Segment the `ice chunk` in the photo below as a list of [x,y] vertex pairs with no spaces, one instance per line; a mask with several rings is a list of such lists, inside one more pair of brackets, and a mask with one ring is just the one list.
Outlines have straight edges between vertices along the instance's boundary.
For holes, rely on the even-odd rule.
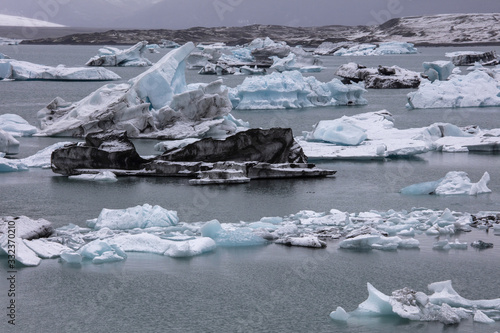
[[191,240],[179,242],[174,242],[164,254],[171,257],[190,257],[213,251],[216,247],[216,243],[212,238],[206,237],[202,237]]
[[223,228],[220,223],[216,220],[212,220],[204,224],[200,229],[201,235],[204,237],[209,237],[213,239],[218,246],[230,247],[239,246],[247,246],[262,245],[267,243],[267,241],[253,233],[252,229],[248,228],[240,228],[232,230],[227,230]]
[[12,134],[1,129],[0,130],[0,153],[13,154],[17,154],[19,151],[19,145],[20,145],[19,141],[14,138]]
[[120,50],[116,48],[112,47],[106,47],[99,49],[98,54],[90,59],[85,66],[140,66],[138,67],[147,66],[151,66],[152,64],[148,59],[144,57],[144,53],[147,49],[148,41],[142,41],[129,48],[124,50]]
[[312,248],[324,248],[327,246],[326,242],[319,240],[317,236],[307,235],[300,237],[289,237],[289,236],[279,239],[274,242],[277,244],[281,244],[289,246],[307,247]]
[[402,194],[411,195],[433,194],[440,195],[459,195],[463,194],[474,195],[492,192],[487,186],[490,179],[489,173],[485,172],[478,183],[472,183],[466,173],[461,171],[449,171],[445,177],[440,179],[440,180],[415,184],[409,186],[404,188],[400,191]]
[[330,314],[330,318],[336,321],[342,321],[344,322],[348,320],[350,316],[343,308],[339,306],[336,310],[331,312]]
[[113,172],[109,171],[103,171],[96,174],[85,174],[73,176],[69,176],[68,178],[70,179],[79,180],[96,181],[103,182],[115,182],[118,180],[116,176]]
[[380,235],[363,234],[355,237],[342,240],[339,244],[339,247],[345,249],[352,249],[361,250],[372,249],[372,245],[380,241]]
[[24,216],[13,217],[9,216],[0,217],[0,233],[7,234],[9,226],[15,226],[16,236],[23,239],[30,240],[40,238],[48,237],[53,234],[54,230],[52,226],[51,222],[44,219],[37,219],[37,220]]
[[123,251],[130,252],[143,252],[160,254],[164,254],[169,248],[172,244],[172,241],[166,240],[154,235],[146,233],[139,234],[128,234],[114,237],[110,242],[111,244],[115,244],[119,246]]
[[111,244],[106,240],[102,240],[98,239],[91,242],[85,245],[78,250],[78,253],[84,258],[91,259],[93,263],[101,263],[119,261],[126,259],[126,255],[123,249],[117,245],[112,243]]
[[326,83],[322,83],[313,77],[305,77],[298,71],[288,71],[282,73],[274,72],[270,75],[246,78],[243,83],[234,88],[229,89],[229,93],[232,104],[237,109],[281,109],[300,108],[316,106],[341,105],[359,105],[366,104],[366,100],[363,97],[364,89],[360,86],[355,84],[349,85],[343,85],[338,78]]
[[423,62],[424,73],[428,78],[432,82],[437,81],[435,80],[443,81],[447,80],[453,72],[455,67],[452,62],[448,61],[435,61],[431,62]]
[[346,48],[342,48],[334,52],[333,55],[338,56],[372,56],[394,54],[412,54],[417,53],[417,50],[412,43],[400,42],[383,42],[378,45],[372,44],[357,44],[353,46]]
[[466,75],[457,75],[452,77],[447,81],[422,82],[418,91],[409,93],[407,107],[411,109],[430,108],[448,108],[500,106],[500,89],[496,80],[483,71],[476,70]]
[[316,65],[311,65],[300,62],[301,58],[298,58],[296,54],[291,51],[286,57],[282,58],[276,57],[277,56],[272,57],[273,63],[270,68],[279,71],[277,72],[292,71],[297,70],[304,73],[307,72],[320,72],[324,67]]
[[80,254],[76,252],[69,251],[65,251],[60,254],[61,261],[70,264],[81,264],[82,260],[82,258]]
[[10,60],[0,60],[0,79],[17,80],[21,81],[32,80],[47,80],[70,81],[97,81],[118,80],[122,77],[107,69],[103,68],[68,67],[61,65],[54,67],[36,64],[24,61]]
[[499,59],[495,51],[484,52],[478,51],[459,51],[455,52],[450,52],[445,54],[445,56],[451,58],[451,61],[457,66],[468,66],[472,65],[477,62],[487,64],[489,63],[494,64],[498,64]]
[[488,324],[493,323],[496,321],[490,318],[480,310],[476,310],[473,318],[474,322],[484,323]]
[[0,117],[0,129],[11,134],[12,136],[17,137],[31,136],[37,132],[37,128],[31,125],[24,119],[20,116],[16,114],[2,114]]
[[31,241],[25,240],[24,242],[26,245],[28,247],[36,253],[40,258],[45,259],[50,259],[59,257],[62,252],[67,251],[71,251],[70,248],[59,243],[45,239],[36,239]]
[[176,211],[169,211],[157,205],[153,206],[145,204],[125,209],[103,209],[96,220],[89,220],[88,225],[95,229],[100,229],[104,227],[123,230],[137,228],[166,227],[176,225],[179,221]]
[[19,160],[9,159],[2,157],[5,156],[4,153],[0,152],[0,173],[5,172],[28,171],[28,166],[21,161]]
[[11,254],[12,247],[12,243],[15,243],[15,257],[16,261],[26,266],[37,266],[40,264],[41,260],[33,250],[32,250],[25,244],[23,239],[19,237],[12,238],[8,237],[8,234],[4,234],[0,236],[0,249],[6,254]]
[[366,130],[354,125],[343,118],[332,120],[323,120],[319,122],[314,126],[314,130],[304,138],[309,141],[322,141],[340,145],[353,146],[359,145],[362,142],[367,138]]

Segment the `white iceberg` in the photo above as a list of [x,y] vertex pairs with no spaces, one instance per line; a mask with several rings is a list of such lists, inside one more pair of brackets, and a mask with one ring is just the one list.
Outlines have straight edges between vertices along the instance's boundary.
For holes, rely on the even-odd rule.
[[78,252],[83,258],[91,259],[93,263],[97,264],[104,263],[108,262],[121,261],[127,258],[127,256],[122,248],[115,244],[111,244],[106,240],[101,240],[99,239],[88,243],[79,249]]
[[352,105],[363,105],[367,103],[363,96],[365,90],[360,86],[355,84],[347,85],[342,84],[339,79],[333,79],[329,82],[323,83],[311,76],[306,78],[298,71],[289,71],[281,73],[274,72],[270,75],[246,78],[243,83],[234,88],[229,88],[229,95],[234,108],[241,110],[266,109],[284,109],[301,108],[317,106]]
[[12,134],[1,129],[0,130],[0,153],[3,153],[11,155],[16,154],[19,152],[19,148],[20,144],[18,140],[16,140]]
[[164,255],[177,258],[188,257],[196,256],[201,254],[213,251],[216,247],[216,242],[212,238],[206,237],[196,238],[196,239],[179,242],[173,242],[169,248],[165,251]]
[[435,80],[443,81],[447,80],[454,71],[455,67],[451,61],[435,61],[431,62],[423,62],[424,74],[431,82],[437,81]]
[[97,219],[87,221],[88,226],[94,229],[101,229],[105,227],[115,230],[124,230],[137,228],[166,227],[176,225],[179,221],[176,211],[167,210],[157,205],[153,206],[145,204],[125,209],[103,209]]
[[239,228],[232,230],[223,228],[220,223],[216,220],[212,220],[204,224],[200,229],[201,235],[204,237],[209,237],[213,239],[218,246],[228,247],[249,246],[262,245],[267,243],[267,241],[253,233],[252,229],[248,228]]
[[9,59],[7,60],[0,60],[0,80],[2,79],[23,81],[30,80],[49,80],[72,81],[98,81],[117,80],[121,78],[120,76],[109,70],[104,68],[67,67],[60,65],[56,67],[41,65],[23,61]]
[[314,130],[306,135],[305,140],[310,141],[321,141],[340,145],[353,146],[357,146],[367,138],[366,130],[351,123],[344,118],[332,120],[322,120],[315,126]]
[[54,241],[50,241],[44,238],[39,238],[41,239],[27,240],[24,241],[25,245],[36,253],[39,258],[46,259],[51,259],[60,257],[61,253],[66,252],[72,250],[66,246]]
[[107,46],[99,49],[98,54],[90,59],[86,64],[86,66],[131,66],[138,67],[151,66],[152,64],[144,55],[147,49],[148,43],[147,41],[142,41],[129,48],[124,50],[121,50],[117,48]]
[[396,54],[413,54],[417,53],[417,50],[412,43],[402,42],[383,42],[378,45],[372,44],[357,44],[353,46],[346,48],[342,48],[334,52],[333,55],[338,56],[374,56]]
[[105,85],[77,103],[68,103],[59,98],[54,99],[48,106],[37,113],[41,130],[38,135],[58,136],[75,136],[82,137],[90,133],[112,130],[125,131],[130,138],[151,138],[180,139],[188,137],[199,137],[218,127],[223,127],[227,135],[236,132],[237,125],[227,126],[231,119],[226,117],[231,110],[231,104],[220,80],[207,84],[194,84],[187,86],[185,79],[185,59],[195,47],[191,42],[170,52],[145,72],[125,83]]
[[313,248],[325,248],[327,245],[327,243],[319,239],[318,238],[317,236],[307,235],[308,236],[298,237],[294,237],[286,236],[288,237],[281,238],[275,241],[276,244],[281,244],[289,246],[293,246]]
[[273,63],[270,68],[280,72],[297,70],[303,73],[312,72],[318,72],[322,71],[325,67],[320,66],[320,60],[314,56],[309,54],[301,48],[293,48],[289,54],[285,58],[280,58],[276,56],[271,57]]
[[464,319],[471,318],[477,314],[478,321],[491,323],[492,322],[487,315],[483,316],[477,311],[486,312],[492,316],[498,316],[499,312],[500,299],[471,301],[463,298],[452,288],[451,281],[445,281],[441,282],[433,283],[427,287],[434,293],[429,296],[422,292],[418,292],[408,288],[404,288],[393,292],[391,296],[383,294],[369,283],[367,285],[369,295],[367,300],[360,304],[357,309],[351,312],[346,312],[343,308],[339,307],[329,315],[331,318],[338,321],[347,321],[352,317],[394,316],[416,321],[436,321],[447,325],[458,324]]
[[12,245],[16,244],[15,245],[15,260],[19,263],[26,266],[37,266],[40,264],[41,260],[33,250],[26,246],[23,239],[19,237],[11,238],[6,234],[0,235],[0,254],[6,255],[8,254],[12,254]]
[[70,176],[68,177],[69,179],[78,180],[93,181],[104,182],[115,182],[118,180],[116,176],[113,172],[109,171],[104,171],[94,174],[83,174],[74,176]]
[[500,106],[500,90],[498,81],[493,78],[483,71],[476,70],[466,75],[456,75],[450,78],[446,81],[422,82],[417,92],[408,93],[408,99],[407,108],[413,109],[430,108],[449,108],[472,107],[477,107]]
[[0,117],[0,130],[10,133],[13,137],[22,137],[31,136],[37,132],[37,128],[31,125],[24,119],[20,116],[15,114],[2,114]]
[[476,195],[484,193],[489,193],[492,191],[486,186],[490,180],[489,172],[485,172],[480,180],[476,183],[472,183],[466,172],[458,171],[450,171],[442,178],[436,181],[427,182],[411,185],[402,189],[400,192],[407,195],[422,195],[426,194],[447,195]]

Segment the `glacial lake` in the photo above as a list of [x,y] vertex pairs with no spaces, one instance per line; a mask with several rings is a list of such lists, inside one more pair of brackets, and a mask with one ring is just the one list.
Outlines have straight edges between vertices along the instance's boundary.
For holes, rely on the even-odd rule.
[[[500,332],[500,322],[490,325],[462,321],[461,325],[448,327],[440,323],[413,322],[391,318],[375,318],[341,324],[329,319],[329,313],[340,306],[350,312],[368,297],[367,281],[386,294],[405,287],[428,293],[427,284],[450,279],[458,293],[469,300],[500,298],[499,282],[500,237],[481,229],[453,236],[469,243],[478,239],[494,243],[494,249],[443,252],[431,250],[436,238],[420,235],[420,250],[376,251],[363,252],[340,250],[337,241],[329,241],[327,249],[315,250],[274,245],[240,248],[217,248],[215,252],[188,259],[177,259],[151,254],[130,253],[126,261],[101,265],[86,263],[77,268],[61,264],[58,260],[43,260],[40,266],[17,269],[17,324],[15,329],[9,326],[4,312],[0,325],[0,332],[344,332]],[[112,184],[73,181],[43,169],[0,174],[0,215],[23,215],[50,220],[56,228],[73,223],[84,227],[86,220],[97,217],[103,208],[121,209],[147,203],[178,211],[181,221],[193,222],[217,219],[222,223],[257,221],[266,216],[284,216],[306,209],[321,212],[336,209],[353,213],[375,210],[410,210],[414,207],[475,213],[482,211],[500,211],[500,154],[446,153],[430,152],[414,158],[390,160],[384,162],[324,161],[317,163],[322,168],[337,170],[336,178],[258,181],[232,186],[194,187],[185,179],[167,178],[124,178]],[[396,90],[369,90],[365,95],[369,105],[349,107],[327,107],[290,110],[232,111],[234,116],[249,122],[252,127],[291,127],[297,136],[320,120],[385,109],[393,114],[397,128],[424,127],[436,122],[449,122],[459,126],[476,125],[486,129],[500,127],[500,107],[486,108],[410,110],[405,109],[406,95],[411,89]],[[100,82],[0,82],[0,114],[15,112],[36,126],[36,113],[58,96],[68,101],[78,101],[106,83]],[[420,72],[422,61],[445,60],[445,52],[464,50],[500,51],[500,47],[419,47],[419,54],[369,57],[322,57],[325,71],[314,74],[320,81],[330,81],[339,65],[353,61],[371,67],[382,65],[396,65]],[[452,170],[467,172],[473,182],[477,182],[485,171],[489,172],[491,193],[477,196],[405,196],[399,193],[400,189],[411,184],[439,179]],[[0,51],[15,59],[48,65],[81,66],[97,52],[98,46],[21,46],[0,46]],[[72,138],[35,138],[21,138],[20,159],[59,141],[77,141]],[[7,306],[6,258],[1,258],[0,306]],[[142,72],[145,68],[110,68],[126,81]],[[153,154],[154,140],[135,140],[135,144],[141,154]],[[213,81],[217,77],[197,75],[197,71],[187,70],[187,83]],[[233,87],[242,82],[245,76],[223,76],[224,84]],[[150,60],[157,61],[166,51],[162,49],[160,54],[147,54]]]

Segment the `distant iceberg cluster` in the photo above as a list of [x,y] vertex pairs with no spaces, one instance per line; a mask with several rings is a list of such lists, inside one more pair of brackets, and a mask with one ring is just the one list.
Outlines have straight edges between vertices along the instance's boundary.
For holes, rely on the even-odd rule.
[[402,42],[384,42],[377,45],[375,44],[356,44],[352,46],[348,47],[343,47],[333,52],[333,56],[372,56],[402,54],[413,54],[417,53],[417,50],[412,43]]
[[368,294],[368,299],[359,305],[357,309],[348,313],[342,307],[338,307],[335,311],[331,312],[330,316],[334,321],[347,322],[354,318],[378,317],[381,316],[398,317],[415,321],[431,321],[440,322],[447,325],[453,325],[458,324],[465,319],[471,319],[475,322],[489,324],[493,323],[497,320],[500,320],[500,298],[487,300],[470,300],[463,297],[456,292],[452,286],[451,280],[428,284],[428,288],[433,294],[427,295],[423,292],[413,290],[409,288],[404,288],[399,290],[393,291],[391,295],[387,295],[378,290],[371,284],[367,282]]
[[190,257],[213,251],[218,247],[260,246],[272,243],[291,246],[323,248],[329,244],[329,240],[336,240],[339,248],[350,250],[375,250],[394,251],[413,248],[420,248],[420,242],[414,237],[421,234],[442,237],[434,245],[433,249],[440,250],[458,249],[467,251],[467,243],[450,240],[456,233],[480,226],[479,222],[484,219],[484,228],[492,227],[497,230],[500,214],[496,212],[484,212],[474,216],[468,213],[453,212],[449,210],[437,211],[422,208],[409,211],[397,211],[391,210],[384,212],[375,211],[356,213],[349,213],[333,209],[328,212],[317,212],[305,210],[283,217],[265,217],[256,222],[220,223],[216,220],[191,223],[182,222],[175,211],[171,211],[158,206],[146,204],[124,209],[103,209],[97,218],[87,221],[87,227],[83,228],[72,224],[53,230],[47,220],[35,220],[25,217],[18,218],[4,217],[0,219],[0,255],[2,250],[6,253],[7,235],[5,231],[8,221],[14,221],[23,232],[17,236],[18,252],[17,260],[22,264],[28,266],[37,266],[42,258],[60,258],[64,262],[78,264],[88,260],[96,264],[125,260],[127,252],[146,252],[175,257]]

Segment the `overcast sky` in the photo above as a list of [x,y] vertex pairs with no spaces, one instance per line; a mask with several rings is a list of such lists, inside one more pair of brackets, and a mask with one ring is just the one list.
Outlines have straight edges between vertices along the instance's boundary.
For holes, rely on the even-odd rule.
[[477,13],[500,12],[500,0],[23,0],[9,1],[3,0],[0,13],[30,17],[76,27],[121,28],[156,28],[177,29],[198,26],[237,26],[253,24],[273,24],[295,26],[346,25],[369,25],[381,23],[395,17],[437,14],[444,13]]

